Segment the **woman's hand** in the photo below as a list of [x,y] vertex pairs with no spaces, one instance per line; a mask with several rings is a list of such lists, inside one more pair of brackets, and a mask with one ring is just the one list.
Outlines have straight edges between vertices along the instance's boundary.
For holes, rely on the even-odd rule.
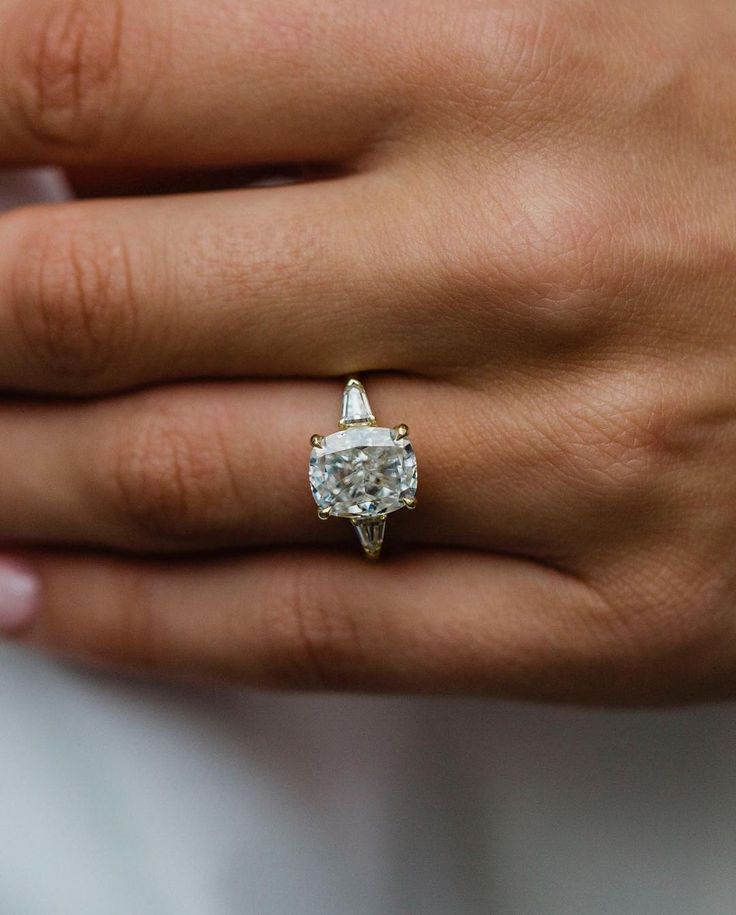
[[[326,167],[330,178],[296,185],[35,207],[0,218],[0,487],[0,535],[13,550],[0,564],[0,622],[24,640],[92,661],[262,685],[474,692],[587,701],[675,701],[736,694],[736,10],[732,0],[619,2],[440,0],[5,0],[0,7],[0,156],[5,163],[47,162],[83,168],[205,170],[293,162]],[[389,536],[395,554],[375,567],[358,557],[349,524],[319,524],[305,478],[310,433],[334,429],[342,375],[371,372],[370,398],[382,420],[409,422],[420,465],[420,510],[393,516]]]

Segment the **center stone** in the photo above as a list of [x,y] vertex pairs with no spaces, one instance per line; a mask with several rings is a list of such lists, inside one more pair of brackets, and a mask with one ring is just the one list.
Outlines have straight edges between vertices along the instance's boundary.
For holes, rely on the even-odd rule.
[[309,478],[314,499],[320,509],[330,509],[333,515],[355,519],[375,517],[404,508],[403,498],[415,498],[417,487],[416,457],[408,437],[396,440],[391,429],[379,427],[353,427],[324,437],[322,446],[313,448],[310,459]]

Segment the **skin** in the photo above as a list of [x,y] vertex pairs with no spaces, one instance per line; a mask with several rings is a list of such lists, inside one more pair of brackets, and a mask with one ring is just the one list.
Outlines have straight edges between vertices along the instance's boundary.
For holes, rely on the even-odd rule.
[[[471,693],[598,703],[667,703],[736,696],[736,7],[731,0],[451,0],[217,0],[1,0],[0,10],[0,158],[2,164],[49,163],[65,166],[97,199],[15,211],[0,218],[0,529],[11,559],[40,577],[39,612],[13,634],[24,642],[97,664],[261,686]],[[311,433],[335,431],[343,376],[361,373],[381,424],[408,423],[420,464],[420,510],[391,516],[386,560],[373,566],[361,558],[348,523],[318,523],[305,478]],[[286,162],[315,179],[279,187],[231,187],[226,176]]]

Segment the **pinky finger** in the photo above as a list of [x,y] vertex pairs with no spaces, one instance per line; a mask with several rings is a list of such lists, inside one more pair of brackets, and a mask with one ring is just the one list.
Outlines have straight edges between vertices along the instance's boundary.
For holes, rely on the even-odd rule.
[[0,560],[0,627],[24,641],[53,652],[118,669],[146,671],[157,675],[216,678],[253,686],[488,694],[540,698],[581,696],[601,686],[589,673],[600,653],[601,605],[582,582],[529,561],[453,551],[416,552],[375,566],[338,553],[303,551],[194,562],[132,560],[90,555],[36,554],[22,561]]

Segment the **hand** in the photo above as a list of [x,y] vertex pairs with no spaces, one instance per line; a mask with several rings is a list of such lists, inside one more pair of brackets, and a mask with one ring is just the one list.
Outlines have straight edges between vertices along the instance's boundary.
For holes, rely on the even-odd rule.
[[[261,685],[469,692],[599,702],[680,701],[736,694],[736,9],[732,0],[622,2],[269,0],[5,0],[0,13],[0,154],[5,163],[38,162],[140,173],[306,163],[329,167],[330,178],[290,186],[76,203],[18,211],[0,218],[0,384],[8,392],[0,410],[0,532],[11,550],[0,564],[0,621],[26,642],[95,662]],[[334,429],[342,376],[369,372],[371,403],[384,423],[408,421],[420,463],[420,510],[391,517],[391,556],[374,567],[358,556],[349,524],[317,521],[305,478],[310,433]]]

